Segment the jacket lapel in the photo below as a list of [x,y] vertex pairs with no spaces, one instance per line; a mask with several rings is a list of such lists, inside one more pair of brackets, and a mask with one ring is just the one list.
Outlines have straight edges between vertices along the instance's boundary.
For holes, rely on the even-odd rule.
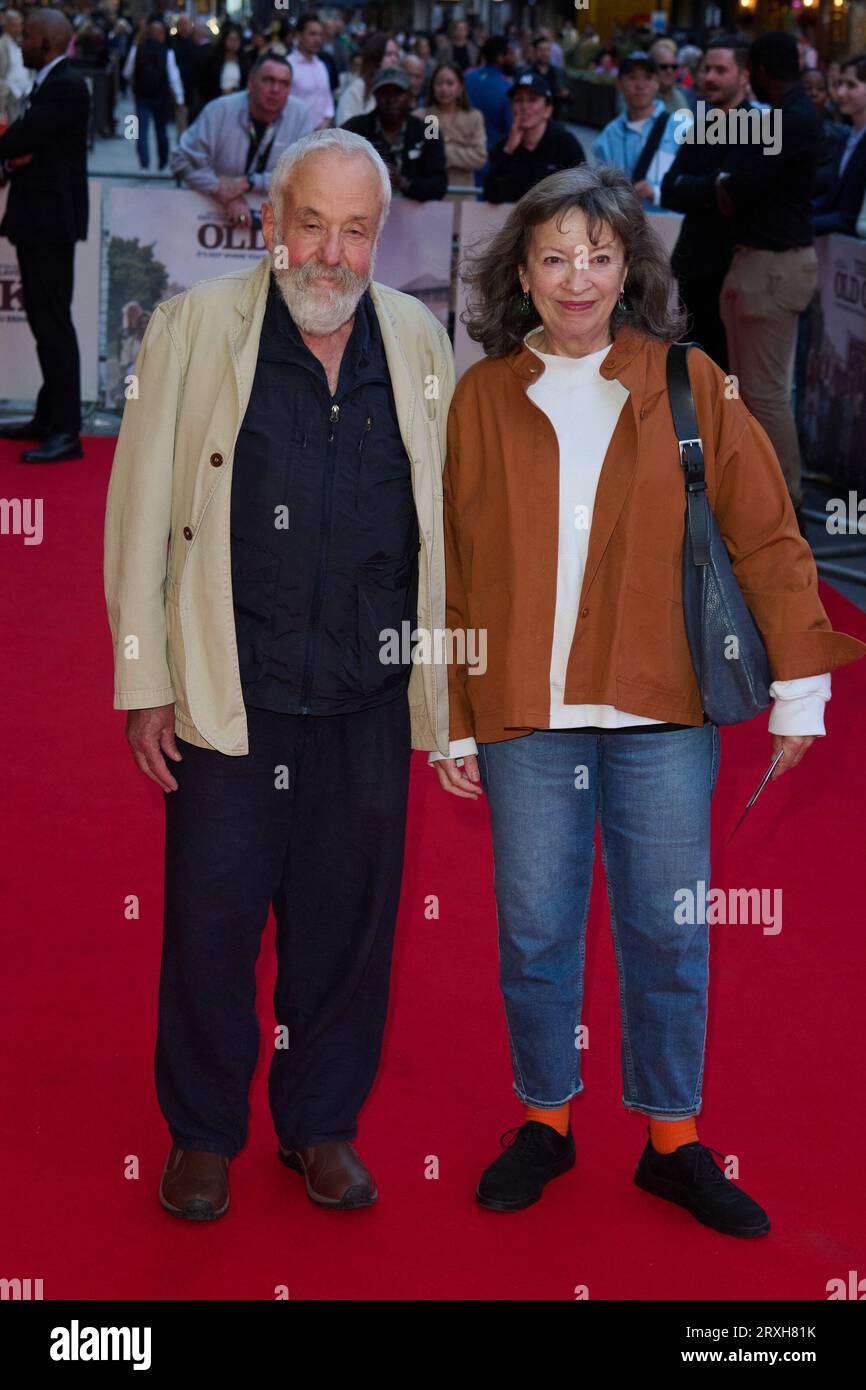
[[[640,421],[648,400],[667,388],[663,371],[648,369],[649,355],[644,335],[625,326],[619,331],[608,355],[601,364],[600,374],[607,379],[617,378],[629,392],[608,447],[600,474],[595,497],[581,598],[587,594],[594,580],[612,534],[621,514],[637,470],[640,440]],[[525,389],[545,367],[526,345],[509,362]]]
[[67,71],[68,61],[65,56],[62,60],[55,64],[39,84],[34,86],[31,91],[25,104],[25,110],[30,109],[34,103],[38,101],[44,92],[46,84],[51,82],[54,77],[58,73],[62,75]]
[[[230,360],[223,359],[225,365],[205,429],[205,437],[220,442],[223,451],[234,450],[249,400],[257,362],[258,347],[267,298],[270,258],[267,254],[256,267],[236,273],[240,289],[234,305],[236,316],[228,330]],[[203,452],[195,477],[192,500],[192,513],[198,524],[213,495],[231,473],[231,468],[215,469],[209,466],[209,455]],[[217,344],[203,344],[204,354],[217,352]],[[197,346],[194,339],[189,346],[191,351]]]
[[242,288],[235,305],[239,317],[230,331],[230,345],[236,391],[237,421],[233,439],[239,430],[251,393],[257,359],[259,342],[266,306],[270,275],[270,254],[264,256],[254,270],[242,276]]
[[416,409],[421,405],[414,383],[416,374],[412,370],[406,355],[406,350],[399,334],[399,328],[389,307],[384,300],[375,281],[371,281],[369,291],[379,324],[403,442],[411,461],[413,484],[417,490],[415,451],[413,443],[413,429]]
[[650,400],[666,388],[666,378],[657,366],[651,366],[647,339],[636,330],[626,327],[619,332],[608,356],[601,365],[600,374],[607,379],[617,379],[630,392],[613,433],[601,470],[594,506],[582,592],[582,597],[587,594],[594,580],[611,536],[621,514],[637,471],[640,447],[641,420]]
[[639,413],[631,392],[624,404],[609,445],[600,473],[593,510],[581,598],[589,592],[612,533],[622,511],[637,468],[639,429]]

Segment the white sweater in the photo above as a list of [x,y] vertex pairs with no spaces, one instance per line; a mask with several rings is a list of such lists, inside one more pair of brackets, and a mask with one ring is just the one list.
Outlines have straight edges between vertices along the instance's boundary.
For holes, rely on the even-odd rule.
[[[617,380],[603,378],[598,371],[611,346],[580,358],[538,352],[531,340],[541,329],[530,330],[523,341],[545,364],[545,372],[527,388],[527,396],[547,415],[555,429],[559,446],[559,521],[556,600],[550,670],[550,728],[573,729],[588,726],[611,728],[663,722],[604,705],[565,705],[564,698],[565,677],[579,606],[597,486],[605,455],[629,391]],[[774,700],[769,719],[769,732],[777,734],[824,735],[823,711],[830,694],[830,675],[821,675],[771,683],[770,693]],[[451,742],[449,756],[458,757],[477,752],[476,740],[469,738]],[[436,761],[441,755],[433,752],[428,761]]]

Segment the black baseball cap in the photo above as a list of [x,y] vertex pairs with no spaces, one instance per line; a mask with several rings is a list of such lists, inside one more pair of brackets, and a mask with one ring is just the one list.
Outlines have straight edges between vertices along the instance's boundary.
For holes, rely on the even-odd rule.
[[641,64],[645,65],[648,72],[655,74],[658,69],[654,59],[647,53],[641,51],[637,51],[626,56],[619,64],[619,76],[625,76],[637,66]]
[[507,94],[511,100],[518,91],[529,91],[532,95],[544,96],[547,100],[551,100],[550,88],[543,78],[533,73],[526,73],[516,79]]

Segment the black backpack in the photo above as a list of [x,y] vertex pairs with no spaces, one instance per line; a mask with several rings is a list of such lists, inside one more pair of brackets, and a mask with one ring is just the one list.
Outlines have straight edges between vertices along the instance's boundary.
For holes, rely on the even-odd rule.
[[145,100],[157,100],[166,95],[168,90],[167,69],[167,46],[154,39],[148,39],[143,42],[137,50],[133,74],[133,93],[137,98]]

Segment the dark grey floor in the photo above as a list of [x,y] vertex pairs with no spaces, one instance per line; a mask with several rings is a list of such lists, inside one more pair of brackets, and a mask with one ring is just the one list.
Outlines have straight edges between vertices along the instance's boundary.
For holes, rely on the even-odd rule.
[[[866,516],[861,523],[863,533],[844,535],[829,534],[827,530],[827,504],[830,499],[842,497],[847,502],[847,491],[816,475],[804,474],[804,507],[810,515],[806,516],[806,534],[813,551],[818,551],[817,562],[821,578],[866,612]],[[824,561],[832,565],[839,565],[854,572],[861,579],[844,578],[836,573],[823,571]],[[848,524],[853,528],[858,523],[853,517]],[[845,553],[856,549],[859,553],[854,554]]]

